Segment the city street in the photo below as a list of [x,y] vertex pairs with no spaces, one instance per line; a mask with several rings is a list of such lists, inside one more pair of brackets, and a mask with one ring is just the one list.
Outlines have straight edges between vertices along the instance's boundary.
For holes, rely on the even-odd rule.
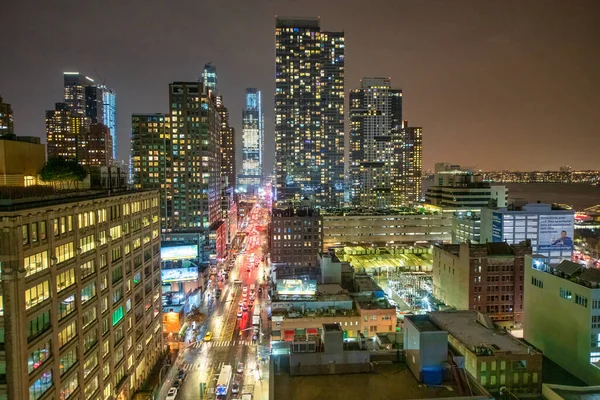
[[[167,391],[176,379],[175,375],[180,368],[187,374],[177,394],[176,400],[200,399],[201,383],[207,384],[203,399],[216,399],[215,388],[219,373],[223,365],[231,365],[233,369],[233,376],[229,385],[227,399],[240,398],[242,393],[254,394],[256,385],[261,383],[259,379],[259,366],[257,350],[261,334],[255,336],[252,324],[254,308],[261,307],[261,319],[266,318],[266,289],[259,293],[258,286],[263,280],[264,268],[262,248],[267,239],[268,211],[255,206],[248,217],[247,233],[243,248],[246,253],[237,255],[234,266],[224,284],[220,298],[216,299],[214,290],[210,291],[210,301],[206,295],[201,307],[207,314],[207,319],[198,332],[198,341],[190,343],[180,353],[176,365],[160,393],[159,399],[165,399]],[[256,287],[254,306],[243,312],[241,318],[238,317],[243,299],[243,288],[247,287],[247,298],[250,299],[250,287],[253,283]],[[231,389],[235,381],[239,384],[239,393],[233,394]],[[244,363],[244,373],[236,373],[239,361]],[[209,331],[213,334],[209,342],[202,340]],[[229,265],[230,259],[223,263],[224,269]]]

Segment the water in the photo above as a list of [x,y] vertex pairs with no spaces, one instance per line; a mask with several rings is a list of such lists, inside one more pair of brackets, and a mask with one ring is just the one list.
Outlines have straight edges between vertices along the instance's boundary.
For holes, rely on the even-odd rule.
[[569,183],[509,183],[504,184],[508,189],[508,193],[509,201],[515,199],[523,199],[530,203],[534,203],[538,201],[545,203],[557,203],[568,204],[578,211],[600,204],[600,186],[593,186],[589,184]]

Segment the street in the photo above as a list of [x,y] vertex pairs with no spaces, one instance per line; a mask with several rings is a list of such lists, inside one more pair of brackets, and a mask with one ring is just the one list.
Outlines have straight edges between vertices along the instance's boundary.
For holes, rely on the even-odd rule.
[[[263,282],[263,276],[266,272],[263,261],[262,247],[267,239],[267,228],[269,215],[268,210],[255,206],[248,217],[248,224],[245,230],[247,234],[244,246],[246,253],[238,255],[228,278],[224,280],[224,284],[220,298],[215,298],[215,290],[210,291],[210,301],[206,295],[200,309],[208,315],[198,334],[198,341],[190,343],[182,350],[171,373],[161,390],[159,399],[164,399],[167,391],[176,379],[176,374],[179,369],[184,369],[186,376],[178,391],[177,400],[195,400],[200,398],[201,384],[206,383],[206,389],[202,399],[216,399],[215,386],[223,365],[231,365],[233,369],[233,376],[229,385],[227,397],[220,398],[234,399],[241,397],[242,392],[254,394],[256,385],[261,383],[258,378],[261,367],[258,360],[257,347],[262,340],[260,331],[255,337],[253,326],[253,310],[260,306],[262,320],[266,322],[266,289],[259,293],[259,284]],[[251,296],[250,285],[256,285],[254,307],[249,306]],[[241,318],[237,317],[243,303],[248,306],[248,311],[244,311]],[[243,373],[236,373],[239,361],[245,364]],[[232,394],[233,382],[239,383],[239,393]],[[202,340],[209,331],[213,334],[209,341]],[[229,265],[230,259],[223,262],[223,269]],[[242,294],[246,286],[246,296]]]

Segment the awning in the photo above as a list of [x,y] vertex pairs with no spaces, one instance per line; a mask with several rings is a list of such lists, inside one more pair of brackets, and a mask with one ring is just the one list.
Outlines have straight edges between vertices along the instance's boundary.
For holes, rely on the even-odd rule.
[[318,329],[316,328],[307,328],[306,330],[306,334],[309,335],[317,335],[318,333]]

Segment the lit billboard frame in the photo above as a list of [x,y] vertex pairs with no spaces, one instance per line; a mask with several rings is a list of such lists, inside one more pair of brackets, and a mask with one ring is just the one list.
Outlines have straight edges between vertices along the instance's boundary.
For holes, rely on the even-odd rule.
[[188,259],[194,259],[198,258],[198,245],[182,245],[178,246],[173,246],[161,247],[161,259],[164,261],[172,261]]
[[161,269],[161,279],[163,283],[169,283],[180,282],[193,281],[198,279],[198,268],[195,267],[191,268],[177,268]]
[[297,295],[306,296],[315,296],[317,289],[317,280],[288,279],[277,279],[277,291],[278,295],[288,295],[293,296]]

